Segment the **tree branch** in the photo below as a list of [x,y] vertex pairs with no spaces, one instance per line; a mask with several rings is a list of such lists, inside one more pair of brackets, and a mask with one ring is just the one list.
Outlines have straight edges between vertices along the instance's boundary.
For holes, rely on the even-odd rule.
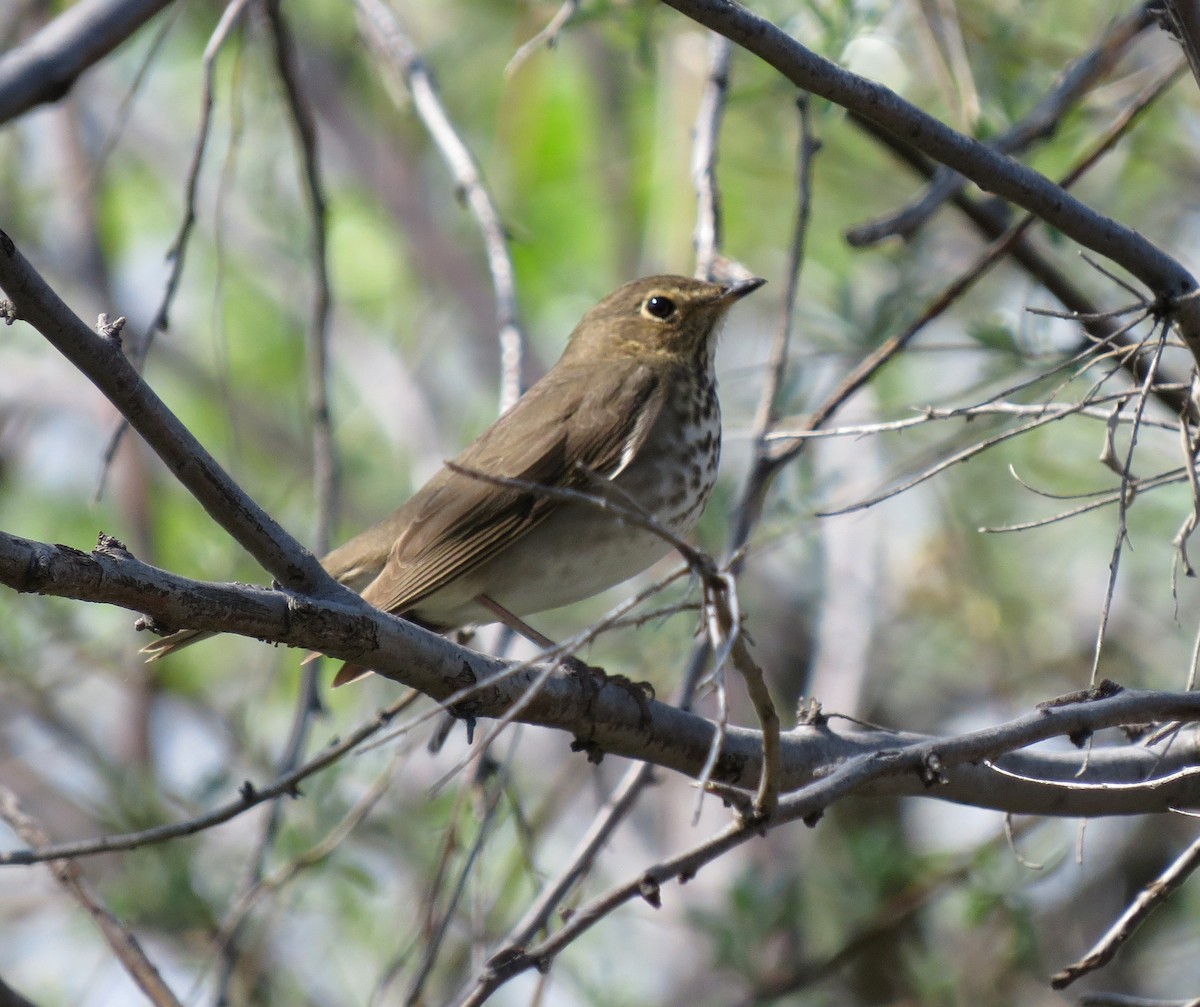
[[696,22],[722,34],[768,63],[796,86],[819,95],[884,128],[933,159],[956,170],[986,191],[1003,197],[1055,227],[1075,241],[1122,266],[1172,306],[1192,354],[1200,361],[1200,299],[1184,297],[1198,287],[1195,278],[1178,262],[1134,230],[1102,215],[1068,194],[1040,173],[958,132],[903,99],[884,86],[843,69],[811,51],[769,21],[730,0],[664,0],[668,4]]
[[0,288],[8,295],[12,309],[4,315],[10,325],[16,318],[29,322],[109,399],[210,515],[270,573],[286,587],[312,592],[353,594],[328,577],[316,558],[238,487],[216,461],[143,380],[122,351],[119,338],[106,338],[93,331],[67,307],[13,244],[12,239],[0,229]]
[[[0,582],[14,589],[109,604],[149,613],[155,620],[244,635],[320,651],[342,660],[367,661],[380,674],[482,717],[503,717],[516,703],[523,703],[519,721],[573,733],[590,749],[640,759],[695,777],[705,767],[716,728],[710,721],[657,701],[640,703],[616,682],[595,687],[558,668],[507,666],[361,603],[302,597],[288,591],[191,581],[141,563],[110,540],[91,553],[0,534]],[[852,792],[928,796],[1016,813],[1086,816],[1161,812],[1200,802],[1200,774],[1194,768],[1200,745],[1179,739],[1166,754],[1134,747],[1101,748],[1088,754],[1013,751],[1051,737],[1081,737],[1102,728],[1153,721],[1200,721],[1200,694],[1120,691],[1113,695],[1038,710],[1008,723],[948,739],[827,723],[799,726],[782,736],[780,791],[793,794],[780,804],[780,814],[798,799],[794,792],[852,760],[867,767],[864,775],[836,797]],[[759,731],[729,726],[713,780],[750,791],[759,784],[762,766],[762,737]],[[922,777],[929,759],[936,761],[942,774],[933,790]],[[528,686],[541,679],[536,695],[527,697]]]
[[0,124],[10,121],[39,104],[57,101],[67,94],[79,76],[131,36],[157,13],[170,5],[171,0],[79,0],[34,35],[0,57]]

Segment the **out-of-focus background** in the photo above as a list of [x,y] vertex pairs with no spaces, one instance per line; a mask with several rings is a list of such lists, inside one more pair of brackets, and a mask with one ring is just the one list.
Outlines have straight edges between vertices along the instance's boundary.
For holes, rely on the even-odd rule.
[[[813,442],[775,482],[739,583],[748,628],[787,723],[802,696],[871,722],[950,733],[999,721],[1088,683],[1119,521],[1113,504],[1031,530],[983,533],[1073,510],[1120,481],[1100,460],[1107,410],[1040,425],[873,507],[825,517],[912,479],[952,455],[1037,417],[1031,406],[1075,402],[1112,370],[1103,394],[1130,387],[1114,360],[1067,362],[1083,343],[1078,324],[1027,310],[1061,307],[1029,271],[1006,261],[962,298],[832,417],[831,429],[998,401],[1011,409]],[[842,802],[814,828],[785,827],[663,892],[664,908],[628,905],[568,948],[547,977],[526,974],[497,993],[496,1004],[1062,1004],[1045,977],[1082,952],[1194,831],[1181,820],[1018,821],[1014,852],[1001,815],[916,799]],[[509,777],[478,854],[482,793],[470,771],[441,782],[468,750],[461,727],[431,755],[432,722],[309,779],[263,848],[264,808],[190,838],[83,861],[82,870],[188,1004],[330,1005],[411,1003],[433,931],[448,917],[420,1002],[447,1003],[570,851],[626,767],[615,757],[593,767],[554,732],[511,728],[492,749]],[[483,174],[508,232],[531,379],[551,365],[580,314],[611,289],[638,274],[694,271],[693,129],[712,51],[707,33],[668,7],[649,3],[584,2],[552,46],[509,61],[556,13],[557,4],[447,0],[396,6]],[[328,212],[331,406],[340,470],[334,544],[388,512],[497,415],[501,371],[494,299],[479,229],[396,77],[360,40],[351,4],[285,3],[302,90],[315,115]],[[299,654],[244,639],[216,639],[147,668],[129,612],[6,593],[0,606],[0,780],[56,841],[130,831],[189,817],[273,776],[296,715]],[[212,60],[212,116],[177,293],[146,360],[145,377],[252,496],[306,543],[317,535],[304,339],[313,305],[312,224],[266,15],[253,3]],[[83,76],[67,97],[0,125],[0,225],[82,318],[127,315],[126,345],[137,345],[164,298],[202,112],[204,57],[223,7],[174,3]],[[109,404],[29,327],[13,325],[0,343],[0,528],[17,535],[89,549],[103,530],[151,563],[195,578],[263,582],[266,577],[131,435],[105,465],[118,420]],[[781,406],[797,427],[852,366],[907,324],[980,252],[981,237],[949,207],[904,239],[856,250],[844,232],[909,202],[923,182],[836,106],[814,100],[811,221]],[[992,139],[1022,120],[1132,4],[1116,2],[768,2],[754,7],[827,58],[876,79],[966,133]],[[749,464],[751,429],[783,303],[798,195],[796,91],[775,72],[736,49],[718,152],[726,253],[771,283],[733,312],[718,352],[726,443],[720,484],[696,538],[720,557]],[[1179,480],[1133,500],[1099,673],[1139,687],[1183,688],[1196,632],[1197,589],[1174,571],[1173,537],[1193,507],[1190,488]],[[1077,195],[1189,263],[1197,250],[1199,96],[1185,75],[1075,188]],[[83,912],[40,868],[0,868],[0,976],[38,1004],[119,1005],[140,998]],[[1166,34],[1148,27],[1021,157],[1051,177],[1063,175],[1178,53]],[[662,772],[600,859],[583,893],[595,893],[712,834],[729,812],[710,799],[695,824],[690,781]],[[1200,991],[1193,887],[1180,893],[1092,986],[1166,998]],[[604,634],[583,657],[671,694],[692,648],[697,616],[688,610]],[[330,695],[311,727],[311,754],[397,697],[395,684],[376,678]],[[1134,300],[1059,235],[1033,229],[1043,255],[1105,310]],[[1174,417],[1151,400],[1133,460],[1144,478],[1181,465]],[[16,48],[67,5],[21,0],[0,11],[0,51]],[[551,638],[574,634],[630,593],[629,587],[535,620]],[[754,723],[738,681],[730,680],[731,720]],[[369,796],[370,812],[297,868]],[[1163,379],[1187,380],[1186,361],[1167,356]],[[245,895],[259,859],[270,885]]]

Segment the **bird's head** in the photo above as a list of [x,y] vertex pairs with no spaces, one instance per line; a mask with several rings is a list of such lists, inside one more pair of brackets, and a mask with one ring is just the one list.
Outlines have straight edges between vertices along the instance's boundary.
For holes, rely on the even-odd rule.
[[760,287],[766,280],[757,278],[715,283],[671,275],[660,275],[639,279],[623,285],[587,312],[572,334],[568,350],[569,354],[593,357],[661,356],[689,361],[712,352],[713,341],[724,315],[732,304]]

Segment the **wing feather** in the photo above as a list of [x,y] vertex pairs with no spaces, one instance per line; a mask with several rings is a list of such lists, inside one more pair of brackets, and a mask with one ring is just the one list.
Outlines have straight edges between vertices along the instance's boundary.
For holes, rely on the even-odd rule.
[[[594,365],[561,363],[525,394],[520,401],[453,461],[461,468],[553,487],[586,488],[587,477],[574,463],[607,477],[626,466],[661,411],[668,391],[662,376],[633,359],[606,362],[603,381],[595,380]],[[445,466],[400,509],[326,558],[326,568],[383,610],[403,613],[459,577],[500,554],[561,506],[561,501],[534,492],[498,486]],[[370,545],[380,541],[395,542],[383,563],[381,550]],[[374,572],[374,578],[363,588],[357,584]]]

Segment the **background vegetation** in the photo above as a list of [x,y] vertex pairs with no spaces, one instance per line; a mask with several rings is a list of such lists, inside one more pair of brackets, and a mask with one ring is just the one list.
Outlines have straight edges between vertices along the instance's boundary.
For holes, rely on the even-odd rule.
[[[495,299],[479,227],[395,71],[363,38],[351,3],[246,4],[217,47],[213,33],[234,8],[199,1],[171,4],[83,75],[65,98],[12,115],[0,131],[0,225],[81,318],[126,315],[125,348],[145,355],[145,378],[256,501],[317,552],[390,510],[497,415],[502,374]],[[1018,411],[1138,388],[1111,355],[1071,361],[1085,341],[1079,322],[1030,312],[1063,307],[1028,265],[1005,259],[840,405],[825,429],[931,416],[908,429],[815,439],[774,480],[739,578],[740,607],[787,727],[802,697],[873,724],[944,735],[1001,722],[1091,682],[1119,528],[1126,526],[1098,663],[1098,675],[1141,689],[1183,690],[1191,673],[1198,596],[1172,540],[1193,509],[1172,402],[1185,397],[1191,358],[1168,349],[1137,437],[1133,476],[1177,475],[1117,506],[1131,433],[1102,410],[1039,425],[878,504],[848,510],[1039,414]],[[514,725],[482,755],[458,726],[435,752],[433,720],[308,778],[297,795],[186,838],[78,861],[88,884],[133,934],[183,1003],[273,1004],[456,1003],[548,877],[559,870],[628,767],[615,756],[590,765],[561,732]],[[501,1004],[1060,1004],[1080,994],[1050,990],[1047,977],[1078,957],[1195,836],[1190,819],[1163,814],[1091,820],[1015,817],[931,800],[876,795],[838,802],[813,829],[792,823],[715,861],[684,886],[663,886],[661,908],[629,903],[564,949],[547,975],[526,971],[495,994]],[[446,0],[396,5],[405,31],[435,76],[445,109],[480,167],[508,234],[529,379],[545,370],[589,304],[635,275],[695,270],[694,133],[714,50],[709,33],[667,5],[584,2],[548,46],[513,55],[554,17],[557,4]],[[277,775],[291,744],[310,756],[398,699],[398,685],[379,676],[329,695],[306,721],[296,651],[226,636],[147,668],[127,611],[9,593],[0,609],[0,782],[53,841],[125,833],[191,817]],[[1018,155],[1051,179],[1065,174],[1180,57],[1176,42],[1129,2],[764,0],[753,8],[820,55],[882,83],[960,131],[987,141],[1022,123],[1071,65],[1107,38],[1111,59]],[[119,416],[30,326],[11,326],[0,353],[0,529],[85,550],[105,531],[145,562],[201,580],[269,580],[132,434],[107,461]],[[907,235],[856,248],[845,235],[918,195],[924,181],[840,105],[809,98],[811,213],[779,404],[780,429],[797,429],[854,366],[903,329],[979,254],[984,239],[957,209],[945,205]],[[788,286],[799,190],[797,89],[774,69],[735,46],[718,150],[725,254],[771,282],[732,315],[719,354],[726,437],[721,483],[696,536],[703,549],[724,556],[751,460],[755,417]],[[1197,253],[1197,84],[1180,74],[1072,190],[1187,264]],[[0,975],[37,1004],[135,1003],[136,989],[93,924],[44,867],[0,867]],[[682,776],[658,771],[567,907],[704,839],[731,815]],[[316,121],[332,305],[328,379],[339,492],[321,479],[307,335],[314,322],[313,216],[274,45],[281,15],[295,51],[298,86]],[[1112,964],[1077,987],[1168,999],[1200,994],[1194,884],[1165,904]],[[671,695],[687,666],[698,623],[693,608],[603,634],[582,656]],[[1058,231],[1038,225],[1030,244],[1102,311],[1136,300]],[[212,50],[212,117],[168,326],[154,328],[169,285],[202,114],[206,46]],[[65,5],[26,0],[0,11],[0,47],[14,54]],[[553,638],[571,636],[629,594],[629,587],[537,620]],[[729,676],[730,721],[756,723],[738,678]],[[998,533],[1092,501],[1109,504],[1026,531]],[[529,656],[489,628],[470,645]],[[998,402],[969,420],[936,412]],[[1112,428],[1117,472],[1098,458]],[[711,689],[697,709],[717,715]]]

